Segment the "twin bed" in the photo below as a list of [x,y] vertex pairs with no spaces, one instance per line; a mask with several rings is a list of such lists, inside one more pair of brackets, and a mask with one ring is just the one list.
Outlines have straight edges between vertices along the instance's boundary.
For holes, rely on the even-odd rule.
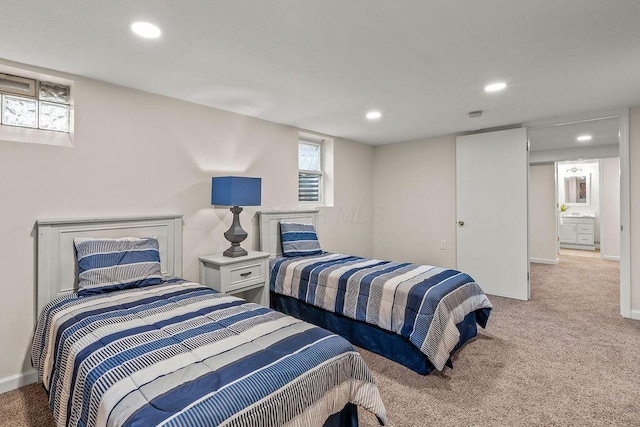
[[422,374],[452,366],[451,354],[477,334],[477,323],[485,328],[492,306],[485,294],[469,275],[455,270],[408,263],[399,263],[323,252],[314,231],[318,221],[318,210],[303,211],[260,212],[261,250],[272,254],[270,261],[270,301],[273,308],[335,332],[356,345],[382,355]]
[[[476,324],[485,325],[492,306],[480,288],[468,275],[452,270],[325,253],[314,246],[309,251],[305,233],[292,232],[285,238],[288,249],[283,256],[281,233],[287,222],[306,229],[317,224],[317,211],[261,212],[260,217],[261,249],[272,254],[270,285],[272,310],[182,279],[182,220],[180,216],[52,221],[38,221],[38,319],[32,347],[32,363],[48,393],[51,410],[58,426],[131,426],[154,425],[179,426],[358,426],[357,406],[374,414],[383,426],[386,422],[385,408],[370,371],[351,343],[372,350],[423,374],[451,364],[450,354],[476,334]],[[128,268],[127,256],[135,258],[136,268]]]

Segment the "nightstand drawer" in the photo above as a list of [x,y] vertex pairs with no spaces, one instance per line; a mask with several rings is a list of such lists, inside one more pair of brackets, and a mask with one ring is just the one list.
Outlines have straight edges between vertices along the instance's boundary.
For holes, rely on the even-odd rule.
[[232,267],[230,270],[230,282],[228,288],[230,290],[236,289],[245,286],[247,281],[251,281],[263,278],[262,267],[262,263],[257,263],[253,264],[239,267]]
[[248,301],[269,307],[268,271],[267,264],[269,253],[254,251],[248,251],[247,256],[235,257],[227,257],[222,254],[211,255],[200,257],[200,280],[203,285],[208,286],[220,292],[236,295],[241,297]]
[[582,234],[593,234],[593,225],[589,224],[577,224],[577,233]]

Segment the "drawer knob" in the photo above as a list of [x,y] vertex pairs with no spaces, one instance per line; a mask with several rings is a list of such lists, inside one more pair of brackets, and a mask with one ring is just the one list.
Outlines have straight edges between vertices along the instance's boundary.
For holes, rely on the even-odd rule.
[[240,274],[241,277],[246,277],[250,275],[251,273],[251,271],[243,273]]

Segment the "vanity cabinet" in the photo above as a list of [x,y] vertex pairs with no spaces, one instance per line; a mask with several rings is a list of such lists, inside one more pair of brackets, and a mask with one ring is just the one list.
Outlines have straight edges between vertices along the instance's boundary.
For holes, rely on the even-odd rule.
[[559,228],[560,247],[579,249],[595,250],[594,237],[595,218],[582,216],[562,216]]

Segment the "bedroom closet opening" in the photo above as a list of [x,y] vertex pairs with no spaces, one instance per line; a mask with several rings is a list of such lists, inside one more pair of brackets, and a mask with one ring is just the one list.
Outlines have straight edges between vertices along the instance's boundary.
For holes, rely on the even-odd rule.
[[[529,128],[530,155],[529,168],[529,254],[532,265],[550,265],[545,269],[539,269],[547,273],[561,272],[567,275],[567,288],[581,293],[580,285],[569,283],[574,278],[578,279],[587,269],[605,270],[621,276],[619,281],[609,285],[620,302],[620,313],[624,313],[627,296],[624,291],[624,278],[621,268],[623,251],[621,227],[623,220],[621,206],[621,173],[622,163],[620,138],[621,132],[621,118],[617,116],[605,116]],[[583,283],[589,280],[581,279]]]

